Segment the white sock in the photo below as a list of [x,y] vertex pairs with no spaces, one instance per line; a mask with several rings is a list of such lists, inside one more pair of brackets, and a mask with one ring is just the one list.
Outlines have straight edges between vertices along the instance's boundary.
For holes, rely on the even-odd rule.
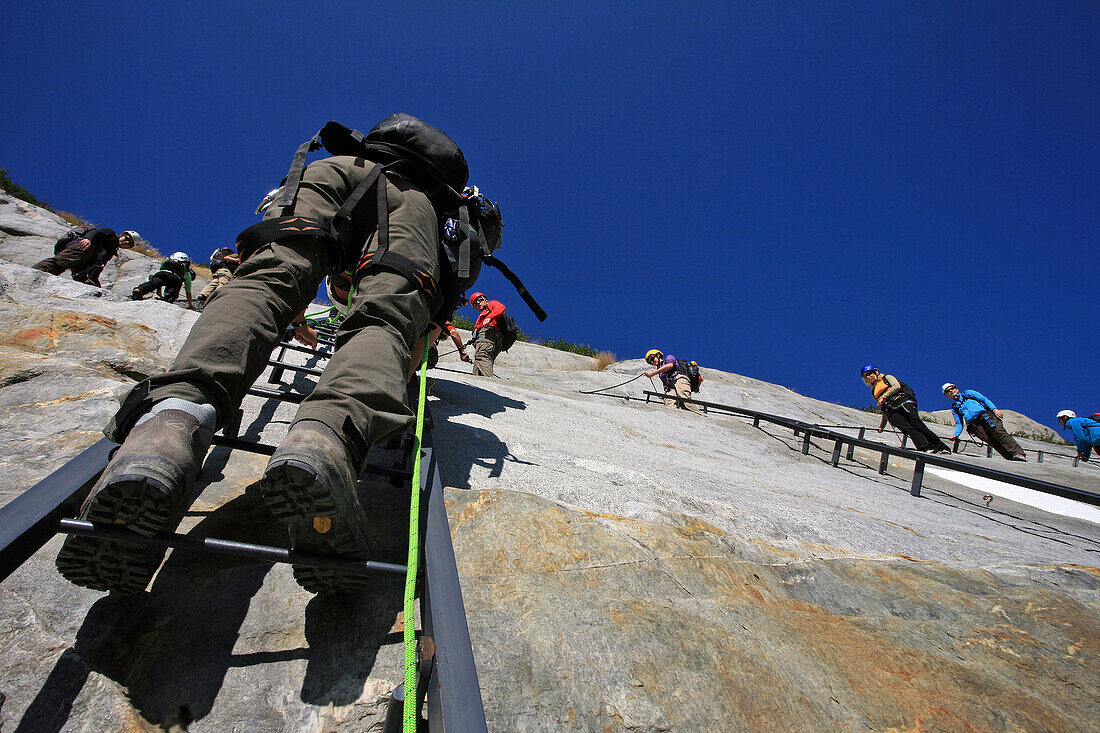
[[182,411],[192,415],[199,421],[198,438],[206,448],[211,444],[216,425],[216,410],[212,405],[204,403],[196,403],[177,398],[169,398],[155,404],[150,411],[135,422],[134,428],[150,419],[160,412],[167,409]]

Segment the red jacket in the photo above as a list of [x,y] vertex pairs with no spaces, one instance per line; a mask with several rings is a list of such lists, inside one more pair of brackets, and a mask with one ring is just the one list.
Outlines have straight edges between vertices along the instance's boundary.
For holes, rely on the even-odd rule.
[[487,301],[488,312],[482,311],[476,321],[474,330],[477,331],[485,327],[495,328],[500,329],[496,319],[506,311],[505,306],[501,303],[494,300]]

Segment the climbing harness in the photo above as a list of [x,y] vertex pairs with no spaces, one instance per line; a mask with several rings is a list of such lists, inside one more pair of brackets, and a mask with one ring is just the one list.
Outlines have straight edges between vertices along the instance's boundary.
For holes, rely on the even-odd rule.
[[403,714],[403,733],[416,733],[418,716],[417,706],[418,698],[416,694],[417,664],[414,605],[418,574],[420,518],[419,492],[422,453],[421,448],[423,434],[427,376],[427,364],[429,347],[426,343],[420,368],[417,415],[413,446],[413,471],[410,494],[409,539],[408,555],[404,595],[403,623],[404,637],[405,672]]

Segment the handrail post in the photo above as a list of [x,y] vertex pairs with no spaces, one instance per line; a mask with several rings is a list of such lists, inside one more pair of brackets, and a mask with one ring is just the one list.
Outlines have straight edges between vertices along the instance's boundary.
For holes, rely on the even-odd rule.
[[880,475],[886,473],[888,465],[888,453],[884,450],[881,455],[878,472]]
[[1039,452],[1038,450],[1037,462],[1040,463],[1044,462],[1044,452],[1040,450]]
[[1073,467],[1077,467],[1079,463],[1079,459],[1080,460],[1078,456],[1073,457]]
[[758,428],[760,423],[760,419],[759,417],[755,417],[753,421],[753,426]]
[[921,490],[925,465],[925,461],[918,459],[915,464],[913,478],[910,492],[912,496],[917,497],[921,496]]
[[808,455],[810,446],[811,434],[809,431],[805,431],[803,443],[802,448],[802,455]]
[[993,448],[987,444],[986,449],[987,447],[986,456],[988,458],[992,458]]
[[[853,460],[854,456],[855,443],[848,444],[849,445],[846,457],[849,461]],[[858,440],[863,440],[865,436],[866,431],[866,427],[860,427],[858,435]]]
[[960,438],[957,436],[955,436],[953,442],[952,451],[953,455],[959,453],[960,443]]
[[843,440],[837,439],[836,443],[833,450],[831,461],[832,467],[837,467],[840,459],[840,456],[843,445]]
[[902,448],[906,448],[907,447],[908,435],[903,433],[902,435],[902,439],[901,444]]

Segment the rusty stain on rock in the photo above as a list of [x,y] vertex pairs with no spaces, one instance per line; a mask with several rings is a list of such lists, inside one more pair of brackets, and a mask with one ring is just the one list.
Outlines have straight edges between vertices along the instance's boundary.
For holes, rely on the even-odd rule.
[[[474,644],[507,645],[534,670],[572,670],[553,683],[567,699],[592,699],[590,689],[598,688],[603,711],[616,710],[610,729],[707,730],[719,719],[728,730],[1086,730],[1097,709],[1093,694],[1100,669],[1100,619],[1096,610],[1050,588],[904,556],[843,556],[824,558],[782,550],[747,537],[773,560],[739,558],[722,535],[683,529],[696,526],[689,518],[671,515],[661,521],[601,517],[518,492],[493,492],[493,501],[471,514],[455,506],[467,524],[455,543],[464,590],[480,600],[467,605]],[[563,711],[560,726],[587,730],[594,720],[571,722]],[[630,674],[607,677],[598,670],[625,666]],[[501,690],[501,706],[522,705]],[[587,551],[579,567],[578,546]],[[1081,570],[1095,578],[1096,568]]]

